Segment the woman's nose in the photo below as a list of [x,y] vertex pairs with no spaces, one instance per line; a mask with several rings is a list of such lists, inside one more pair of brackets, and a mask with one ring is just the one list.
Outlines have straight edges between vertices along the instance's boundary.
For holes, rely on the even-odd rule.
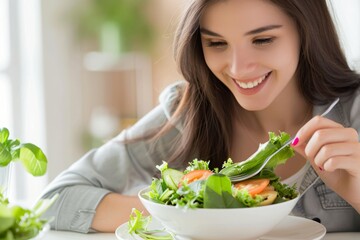
[[239,77],[245,76],[249,73],[253,73],[256,68],[258,64],[256,61],[256,57],[254,53],[251,50],[242,48],[240,49],[235,49],[231,54],[229,64],[229,68],[230,74],[235,77]]

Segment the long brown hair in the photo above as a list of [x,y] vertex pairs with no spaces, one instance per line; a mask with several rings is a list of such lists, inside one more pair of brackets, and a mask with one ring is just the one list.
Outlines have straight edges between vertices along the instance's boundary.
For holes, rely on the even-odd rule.
[[[174,55],[180,72],[188,83],[183,97],[175,115],[177,120],[181,114],[184,128],[175,152],[171,159],[175,160],[190,161],[193,156],[206,160],[211,160],[212,167],[219,167],[229,156],[231,141],[233,133],[231,128],[234,110],[237,104],[231,92],[212,73],[205,62],[200,40],[199,21],[204,11],[208,5],[221,0],[193,0],[187,9],[179,25],[174,43]],[[268,0],[280,8],[294,20],[300,33],[301,49],[299,64],[296,72],[296,76],[301,93],[311,104],[325,104],[334,98],[349,95],[360,85],[360,76],[350,69],[341,48],[335,28],[325,0]]]

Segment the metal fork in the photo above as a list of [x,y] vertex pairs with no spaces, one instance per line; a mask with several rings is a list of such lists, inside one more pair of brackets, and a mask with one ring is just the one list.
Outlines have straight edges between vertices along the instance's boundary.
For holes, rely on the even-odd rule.
[[[262,164],[258,167],[254,167],[250,172],[248,171],[245,173],[237,175],[231,176],[229,177],[232,182],[237,182],[245,180],[250,178],[254,176],[259,173],[274,156],[287,146],[291,144],[291,143],[294,139],[294,137],[293,137],[290,139],[282,146],[276,151],[266,158]],[[322,117],[328,114],[339,101],[339,98],[336,98],[331,104],[321,115]]]

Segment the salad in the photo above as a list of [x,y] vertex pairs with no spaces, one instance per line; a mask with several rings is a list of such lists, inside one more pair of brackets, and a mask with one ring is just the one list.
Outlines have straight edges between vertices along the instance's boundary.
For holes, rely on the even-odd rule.
[[228,177],[249,171],[261,164],[267,157],[281,147],[290,138],[289,134],[282,132],[278,135],[270,132],[268,142],[261,144],[256,152],[246,160],[235,164],[230,158],[224,162],[222,169],[215,169],[211,170],[209,167],[209,161],[194,159],[183,172],[169,167],[167,161],[157,167],[161,172],[161,177],[153,179],[148,196],[149,200],[162,204],[188,208],[237,208],[263,206],[277,203],[293,199],[297,197],[298,193],[295,186],[289,186],[280,182],[280,178],[274,173],[276,166],[285,162],[294,155],[294,151],[290,146],[286,147],[273,157],[261,172],[248,180],[232,183]]
[[[268,142],[259,145],[258,150],[246,160],[235,164],[230,158],[224,162],[221,169],[210,169],[209,166],[210,161],[195,159],[190,162],[184,171],[182,171],[169,167],[168,163],[164,161],[160,166],[156,166],[161,173],[161,177],[153,179],[149,190],[145,193],[147,198],[151,201],[161,204],[185,208],[241,208],[258,207],[283,202],[296,198],[298,194],[296,187],[281,183],[280,178],[275,174],[274,170],[279,164],[283,164],[294,155],[293,149],[289,146],[285,147],[271,159],[262,171],[253,177],[244,181],[236,182],[231,182],[229,177],[244,173],[253,171],[253,169],[262,164],[266,157],[272,154],[285,144],[290,138],[289,134],[282,132],[277,135],[270,131]],[[139,210],[133,208],[128,225],[128,233],[135,234],[144,239],[163,240],[174,239],[173,234],[165,229],[149,230],[148,225],[151,221],[151,216],[143,216]]]

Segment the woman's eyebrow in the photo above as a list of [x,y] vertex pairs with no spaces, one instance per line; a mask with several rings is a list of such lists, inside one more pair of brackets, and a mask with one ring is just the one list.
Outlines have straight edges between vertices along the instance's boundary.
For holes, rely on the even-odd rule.
[[[247,32],[243,35],[252,35],[264,32],[270,30],[280,28],[283,26],[281,25],[270,25],[266,26],[260,27],[250,31]],[[202,27],[200,29],[200,33],[216,37],[224,37],[217,33]]]
[[264,32],[265,31],[271,30],[274,29],[280,28],[283,26],[281,25],[270,25],[266,26],[260,27],[250,31],[246,32],[245,35],[252,35]]
[[200,28],[200,33],[203,34],[204,34],[217,37],[222,37],[220,34],[216,33],[205,28]]

